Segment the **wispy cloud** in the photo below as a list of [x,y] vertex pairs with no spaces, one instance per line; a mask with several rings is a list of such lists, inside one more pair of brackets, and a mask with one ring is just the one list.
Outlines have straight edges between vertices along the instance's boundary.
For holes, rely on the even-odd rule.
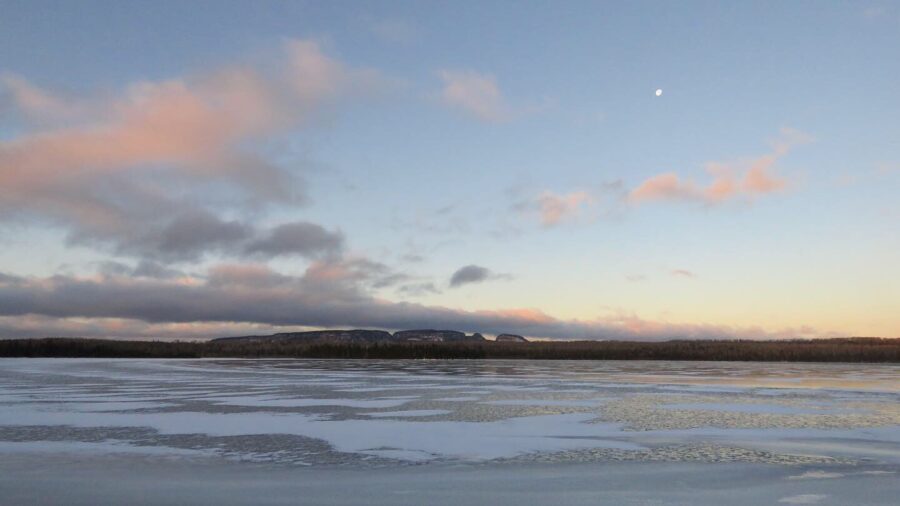
[[731,162],[708,162],[705,170],[713,179],[705,185],[698,184],[691,180],[682,179],[676,172],[661,173],[646,179],[629,193],[628,200],[635,205],[653,201],[677,201],[696,202],[712,205],[735,199],[752,199],[759,196],[779,191],[787,187],[788,181],[774,172],[775,164],[795,146],[812,141],[812,137],[794,129],[783,128],[778,139],[773,142],[771,152],[759,157]]
[[537,222],[545,229],[553,228],[568,223],[589,222],[601,217],[611,217],[620,213],[624,207],[624,191],[621,181],[612,181],[597,185],[593,185],[562,193],[546,190],[531,195],[523,194],[522,190],[510,191],[511,196],[514,200],[512,204],[513,210]]
[[584,206],[588,205],[593,199],[587,191],[576,191],[561,195],[550,192],[544,192],[537,199],[537,203],[540,215],[540,221],[543,226],[548,227],[556,226],[564,221],[575,219],[580,215]]
[[13,74],[5,73],[0,75],[0,89],[5,89],[21,114],[29,121],[36,123],[48,123],[74,121],[87,116],[90,108],[93,104],[86,103],[83,99],[77,100],[62,97],[35,86],[23,77]]
[[396,292],[402,296],[417,297],[441,293],[440,291],[433,282],[416,282],[402,285],[397,288]]
[[512,111],[507,104],[494,76],[469,70],[439,70],[438,75],[443,82],[443,88],[440,95],[443,102],[450,107],[457,108],[482,121],[489,122],[502,122],[511,118]]
[[694,279],[698,276],[693,272],[686,269],[674,269],[670,271],[671,275],[675,277],[679,277],[691,279]]

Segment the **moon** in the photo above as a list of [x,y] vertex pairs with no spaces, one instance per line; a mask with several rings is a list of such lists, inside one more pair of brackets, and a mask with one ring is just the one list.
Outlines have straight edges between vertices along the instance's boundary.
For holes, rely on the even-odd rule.
[[658,97],[662,95],[662,89],[658,89],[655,91],[655,95]]

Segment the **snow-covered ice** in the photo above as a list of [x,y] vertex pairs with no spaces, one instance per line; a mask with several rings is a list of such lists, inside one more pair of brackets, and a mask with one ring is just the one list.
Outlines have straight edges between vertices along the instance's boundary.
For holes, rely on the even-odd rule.
[[[831,504],[857,484],[889,490],[900,467],[900,367],[892,365],[630,362],[222,360],[0,359],[0,487],[12,487],[27,496],[27,468],[40,460],[47,473],[102,472],[106,465],[144,466],[148,475],[165,475],[173,462],[203,462],[204,469],[245,470],[248,477],[265,465],[274,473],[336,473],[367,469],[385,473],[419,472],[470,480],[467,469],[477,469],[485,476],[521,468],[535,480],[564,468],[587,476],[591,469],[635,474],[651,468],[666,475],[705,465],[706,473],[728,475],[735,466],[751,466],[759,480],[779,480],[768,504]],[[885,504],[876,493],[868,504]],[[591,481],[568,485],[591,489]],[[829,484],[847,482],[843,489]]]

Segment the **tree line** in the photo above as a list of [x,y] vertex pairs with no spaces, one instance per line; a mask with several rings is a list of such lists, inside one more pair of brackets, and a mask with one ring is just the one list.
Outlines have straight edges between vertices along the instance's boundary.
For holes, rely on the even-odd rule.
[[108,358],[335,358],[358,359],[522,359],[545,360],[687,360],[712,361],[865,362],[900,363],[900,339],[876,338],[849,338],[798,340],[677,340],[658,342],[612,341],[545,341],[522,343],[498,342],[446,342],[343,343],[288,340],[211,341],[135,341],[70,338],[0,339],[0,357],[85,357]]

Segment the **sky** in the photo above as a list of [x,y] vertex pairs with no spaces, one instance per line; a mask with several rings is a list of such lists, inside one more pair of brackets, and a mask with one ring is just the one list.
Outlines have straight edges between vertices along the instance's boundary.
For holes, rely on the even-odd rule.
[[594,339],[900,337],[900,5],[896,2],[399,2],[118,2],[0,1],[0,337],[68,336],[194,338],[321,328],[445,328],[486,334],[515,333],[537,338]]

